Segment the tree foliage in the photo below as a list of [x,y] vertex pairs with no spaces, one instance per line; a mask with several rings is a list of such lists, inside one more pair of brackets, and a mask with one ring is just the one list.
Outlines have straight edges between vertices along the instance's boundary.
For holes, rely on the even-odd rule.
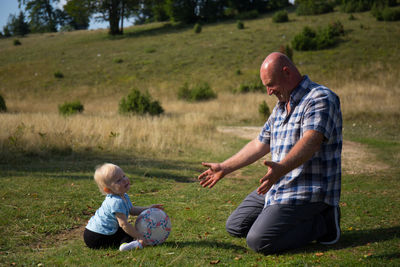
[[23,36],[29,33],[30,31],[29,25],[25,20],[25,16],[24,14],[21,10],[18,16],[18,17],[14,15],[10,15],[8,19],[8,23],[3,27],[7,29],[3,32],[6,32],[8,37],[11,36]]
[[63,7],[64,10],[68,17],[68,24],[75,29],[87,29],[89,26],[90,18],[92,13],[91,6],[91,2],[89,1],[73,0],[68,0],[64,6]]
[[57,27],[63,14],[63,11],[59,9],[54,9],[53,4],[58,4],[60,0],[18,0],[20,8],[21,6],[25,6],[25,11],[29,14],[29,20],[30,28],[32,32],[57,32]]

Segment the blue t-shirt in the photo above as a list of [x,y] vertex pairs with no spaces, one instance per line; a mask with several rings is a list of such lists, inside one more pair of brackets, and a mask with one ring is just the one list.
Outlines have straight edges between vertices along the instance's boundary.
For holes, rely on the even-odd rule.
[[124,195],[125,199],[124,201],[119,195],[108,194],[102,204],[100,208],[96,211],[95,215],[91,217],[86,227],[90,231],[106,235],[110,235],[115,234],[119,226],[115,213],[124,213],[128,219],[130,209],[133,207],[133,206],[128,195],[126,194]]

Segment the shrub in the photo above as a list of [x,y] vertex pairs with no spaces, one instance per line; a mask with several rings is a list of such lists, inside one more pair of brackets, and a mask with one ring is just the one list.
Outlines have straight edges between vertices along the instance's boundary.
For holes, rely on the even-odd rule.
[[348,19],[351,20],[356,20],[356,19],[353,14],[350,14]]
[[14,39],[13,44],[15,45],[13,46],[17,46],[21,45],[21,41],[20,43],[19,39]]
[[216,98],[217,94],[215,93],[207,82],[203,82],[190,89],[187,83],[184,84],[178,91],[178,98],[184,100],[193,102],[198,101],[202,101]]
[[328,48],[333,46],[337,44],[339,36],[344,35],[344,29],[342,24],[339,20],[335,22],[330,24],[325,28],[320,29],[319,31],[315,31],[307,26],[303,28],[303,30],[300,34],[296,35],[292,41],[293,48],[299,51],[316,50]]
[[286,55],[289,59],[293,61],[293,49],[288,45],[285,46],[281,45],[280,48],[280,52]]
[[238,68],[235,72],[236,75],[241,75],[242,73],[243,72],[239,69]]
[[286,10],[283,10],[275,12],[272,18],[273,22],[280,23],[284,22],[288,22],[289,20],[288,16],[288,12]]
[[123,59],[119,58],[115,58],[114,57],[113,62],[118,64],[123,62]]
[[379,21],[396,21],[400,20],[400,9],[396,8],[390,8],[387,6],[383,8],[380,8],[376,6],[374,6],[371,11],[371,14]]
[[54,73],[54,77],[60,79],[64,77],[63,73],[59,71],[57,71]]
[[202,29],[202,28],[201,24],[197,23],[193,26],[195,27],[193,28],[195,33],[201,33]]
[[334,1],[318,0],[297,0],[296,3],[299,3],[296,9],[297,16],[298,15],[315,15],[332,12],[334,9],[334,5],[335,5]]
[[400,20],[400,9],[398,8],[393,8],[385,7],[382,12],[382,16],[384,21],[396,21]]
[[265,120],[270,116],[270,111],[268,106],[266,102],[267,101],[263,101],[263,103],[262,101],[258,108],[259,113],[262,119]]
[[7,109],[5,101],[3,97],[2,96],[1,94],[0,97],[0,113],[3,112],[7,112]]
[[240,29],[244,29],[244,23],[240,20],[238,20],[237,23],[237,28]]
[[315,36],[316,36],[316,32],[307,26],[305,26],[300,34],[297,34],[292,41],[292,44],[293,48],[299,51],[315,50],[317,46]]
[[234,90],[234,92],[239,93],[259,92],[263,92],[264,90],[264,86],[261,81],[259,78],[257,82],[250,82],[241,84],[238,89]]
[[143,115],[147,113],[151,115],[158,115],[163,113],[164,111],[159,102],[157,101],[152,101],[151,97],[148,93],[142,94],[138,89],[133,89],[126,98],[124,96],[121,100],[119,104],[119,112],[122,114],[134,113],[133,114]]
[[80,101],[76,101],[72,102],[66,102],[63,104],[58,106],[59,112],[62,115],[67,116],[72,115],[78,113],[82,113],[84,109],[84,106],[82,105]]
[[213,91],[207,82],[202,82],[204,83],[199,84],[193,88],[192,87],[191,93],[191,97],[192,101],[201,101],[206,100],[213,99],[217,97],[216,93]]

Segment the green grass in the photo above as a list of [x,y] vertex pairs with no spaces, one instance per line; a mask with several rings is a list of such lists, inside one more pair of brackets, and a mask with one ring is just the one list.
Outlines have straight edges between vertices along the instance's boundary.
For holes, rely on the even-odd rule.
[[[115,265],[156,266],[207,266],[213,263],[226,266],[400,266],[400,205],[399,167],[400,156],[399,113],[390,113],[384,108],[375,111],[373,106],[370,111],[358,110],[344,111],[344,138],[363,144],[390,168],[375,173],[361,174],[344,174],[341,203],[343,236],[338,244],[331,246],[312,244],[304,248],[277,255],[264,256],[248,249],[245,240],[231,237],[225,232],[225,220],[247,194],[258,185],[258,180],[266,171],[261,164],[252,164],[237,175],[224,179],[211,190],[201,188],[195,178],[202,170],[201,161],[221,161],[237,151],[247,141],[229,136],[220,139],[224,143],[206,143],[218,149],[183,147],[185,153],[160,151],[163,153],[130,151],[69,149],[66,153],[50,151],[38,154],[0,148],[0,265],[69,266],[111,266]],[[390,93],[394,99],[399,99],[400,81],[396,72],[400,67],[400,22],[378,22],[368,13],[355,13],[355,20],[348,20],[348,14],[336,12],[319,16],[299,17],[289,12],[289,23],[277,24],[271,23],[271,15],[247,21],[245,30],[237,30],[235,21],[204,25],[201,34],[195,34],[192,28],[174,25],[154,24],[128,28],[124,37],[110,38],[105,31],[82,31],[67,33],[31,35],[22,39],[22,45],[15,47],[10,39],[0,39],[0,90],[12,112],[19,113],[18,104],[35,105],[35,111],[52,112],[39,106],[46,101],[57,103],[78,99],[85,103],[85,111],[98,120],[90,111],[91,101],[100,99],[117,102],[133,88],[147,90],[164,103],[175,98],[179,87],[188,82],[190,86],[206,80],[216,92],[230,92],[244,82],[257,80],[259,66],[267,54],[286,44],[305,26],[324,27],[330,22],[341,20],[347,33],[338,46],[327,50],[308,52],[294,52],[294,60],[302,72],[309,74],[311,79],[334,88],[343,86],[350,82],[375,85]],[[132,186],[129,193],[136,206],[162,202],[173,224],[171,235],[164,245],[123,253],[113,250],[91,250],[85,247],[80,232],[103,200],[92,178],[94,167],[102,162],[112,162],[121,166],[131,179]],[[248,125],[254,118],[224,118],[216,114],[201,125],[203,138],[209,139],[216,126],[222,122],[231,125]],[[64,79],[55,79],[54,71],[63,72]],[[167,111],[169,118],[180,116]]]
[[[200,161],[196,157],[165,159],[138,157],[127,155],[105,155],[73,154],[67,157],[53,157],[45,158],[17,157],[0,165],[1,207],[1,218],[0,231],[2,235],[0,257],[0,263],[7,265],[14,263],[18,265],[95,265],[135,264],[144,266],[165,265],[185,266],[189,265],[202,266],[218,261],[220,266],[293,266],[305,265],[340,266],[395,266],[400,264],[399,253],[400,209],[398,203],[400,197],[398,181],[400,171],[395,161],[387,161],[391,168],[376,174],[343,175],[342,196],[342,239],[338,244],[331,246],[312,244],[304,248],[277,255],[264,256],[248,249],[245,240],[231,237],[225,232],[225,220],[246,195],[257,186],[257,178],[266,170],[258,163],[244,169],[241,175],[224,179],[211,190],[201,188],[195,179],[201,170]],[[132,188],[129,193],[136,205],[148,205],[154,203],[163,203],[172,221],[173,229],[169,238],[164,245],[123,253],[110,249],[94,251],[86,248],[80,235],[71,234],[75,228],[82,227],[99,206],[103,199],[92,179],[94,165],[106,161],[111,161],[121,166],[132,180]],[[371,136],[363,141],[378,153],[386,153],[388,146],[398,158],[400,151],[398,143],[384,139],[377,139]],[[221,155],[204,155],[202,151],[197,154],[205,160],[220,160],[237,150],[245,141],[230,143],[230,149]]]

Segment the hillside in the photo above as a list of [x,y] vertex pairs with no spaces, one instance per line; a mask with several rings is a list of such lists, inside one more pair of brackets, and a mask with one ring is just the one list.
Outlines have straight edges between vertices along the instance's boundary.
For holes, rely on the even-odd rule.
[[[298,16],[291,12],[289,17],[291,22],[278,24],[272,22],[270,14],[257,19],[245,21],[245,30],[236,29],[236,21],[231,21],[203,26],[203,31],[199,34],[195,34],[191,27],[179,27],[168,24],[153,24],[129,27],[124,36],[119,38],[109,38],[105,30],[30,35],[20,39],[22,46],[13,46],[13,39],[0,39],[0,93],[4,96],[11,111],[56,111],[56,103],[77,99],[85,102],[86,112],[97,112],[95,108],[90,108],[91,101],[106,99],[115,103],[133,87],[148,91],[164,103],[176,97],[176,90],[186,82],[193,84],[203,81],[209,82],[212,88],[218,92],[228,92],[247,81],[257,81],[259,67],[264,57],[270,52],[279,50],[280,46],[289,44],[295,34],[299,33],[305,25],[313,28],[326,27],[329,23],[339,20],[344,25],[345,35],[339,45],[331,49],[309,52],[294,51],[294,60],[302,72],[309,75],[313,80],[327,85],[336,90],[352,90],[355,84],[374,88],[368,97],[380,97],[389,93],[391,99],[399,97],[400,37],[400,22],[379,22],[367,12],[354,14],[356,20],[349,20],[349,14],[337,12],[318,16]],[[56,71],[61,71],[65,78],[58,79],[53,76]],[[342,92],[351,95],[350,100],[355,98],[354,92]],[[238,69],[243,74],[237,75]],[[394,110],[393,106],[387,108]]]

